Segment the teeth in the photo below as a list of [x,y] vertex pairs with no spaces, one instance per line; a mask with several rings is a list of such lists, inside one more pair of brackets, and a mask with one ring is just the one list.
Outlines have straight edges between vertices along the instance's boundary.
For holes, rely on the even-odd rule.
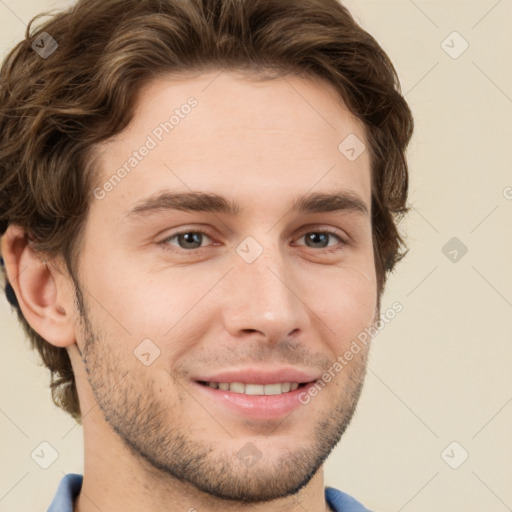
[[245,394],[250,395],[264,395],[264,385],[256,384],[246,384],[245,387]]
[[263,384],[246,384],[238,382],[227,383],[207,382],[206,384],[213,389],[217,389],[250,395],[277,395],[295,390],[299,387],[299,383],[292,383],[288,382],[262,385]]
[[234,382],[229,385],[229,390],[230,390],[237,393],[244,393],[245,391],[245,386],[243,383],[235,382]]
[[264,394],[267,395],[277,395],[282,393],[282,385],[279,383],[275,384],[270,384],[264,385]]

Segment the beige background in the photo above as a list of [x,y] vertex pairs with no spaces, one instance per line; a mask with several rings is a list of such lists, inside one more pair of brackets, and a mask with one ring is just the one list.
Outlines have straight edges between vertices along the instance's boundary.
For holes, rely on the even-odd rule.
[[[352,0],[345,2],[366,29],[376,37],[394,61],[416,120],[416,133],[410,150],[412,211],[405,225],[411,252],[391,278],[383,302],[383,311],[398,299],[405,309],[375,338],[365,390],[352,425],[326,464],[326,483],[349,492],[372,509],[389,512],[500,512],[512,509],[512,247],[512,157],[510,151],[512,107],[511,34],[512,0],[437,1],[433,0]],[[22,333],[4,298],[0,297],[0,320],[2,339],[0,413],[0,511],[5,512],[45,511],[64,472],[83,472],[82,430],[66,415],[52,405],[47,388],[48,376],[26,346]],[[23,35],[26,23],[36,12],[67,3],[44,0],[0,0],[0,51],[3,56],[8,48]],[[30,456],[43,440],[51,444],[60,456],[47,470],[40,468]],[[441,250],[455,236],[469,249],[467,253],[454,263]],[[463,47],[463,41],[454,30],[470,45],[460,57],[452,59]],[[459,464],[467,450],[469,457],[457,470],[450,467]]]

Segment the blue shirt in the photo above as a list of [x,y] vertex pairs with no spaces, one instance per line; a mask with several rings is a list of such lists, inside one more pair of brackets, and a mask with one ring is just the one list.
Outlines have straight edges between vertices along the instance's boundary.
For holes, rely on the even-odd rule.
[[[83,476],[78,474],[68,474],[61,480],[56,494],[47,512],[73,512],[73,502],[80,492],[83,480]],[[371,512],[352,497],[332,487],[326,487],[325,492],[326,501],[335,512]]]

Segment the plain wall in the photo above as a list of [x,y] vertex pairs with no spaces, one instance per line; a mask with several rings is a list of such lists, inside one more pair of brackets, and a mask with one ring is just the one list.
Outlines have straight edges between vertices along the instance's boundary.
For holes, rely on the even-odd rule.
[[[380,42],[396,65],[406,97],[414,113],[417,128],[410,149],[410,213],[403,225],[411,251],[390,278],[383,300],[383,312],[397,300],[404,308],[374,339],[366,384],[353,423],[326,463],[326,483],[354,495],[372,509],[387,512],[500,512],[512,509],[512,234],[512,158],[511,154],[512,78],[510,51],[512,47],[512,3],[508,0],[439,1],[431,0],[350,0],[345,3],[361,23]],[[3,294],[0,298],[1,353],[0,368],[0,510],[4,512],[45,511],[64,473],[83,472],[82,428],[52,404],[48,387],[49,373],[39,366],[38,356],[30,350]],[[23,35],[28,20],[38,12],[70,3],[45,0],[1,0],[0,5],[0,52],[3,56]],[[51,444],[60,456],[46,471],[30,457],[43,440]],[[470,44],[465,53],[454,59],[465,43]],[[461,463],[466,451],[469,456],[456,470],[451,467]],[[457,245],[444,247],[455,236]],[[461,243],[468,249],[462,257]]]

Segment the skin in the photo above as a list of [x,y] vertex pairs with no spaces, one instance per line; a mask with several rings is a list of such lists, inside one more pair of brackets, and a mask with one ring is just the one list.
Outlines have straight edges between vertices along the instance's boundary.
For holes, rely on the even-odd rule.
[[[352,211],[291,213],[293,199],[308,193],[350,191],[371,208],[370,158],[367,150],[352,163],[337,148],[350,133],[366,142],[364,126],[346,110],[334,89],[320,81],[293,76],[259,83],[231,72],[211,72],[189,78],[155,80],[142,89],[133,120],[123,132],[97,148],[100,187],[142,145],[155,126],[193,95],[199,103],[103,200],[92,197],[78,263],[77,283],[84,299],[76,306],[74,282],[58,259],[46,262],[27,245],[19,228],[11,226],[1,242],[8,274],[26,318],[48,342],[67,349],[75,372],[83,419],[85,451],[84,484],[74,508],[78,511],[232,511],[281,511],[326,510],[322,463],[342,435],[352,416],[364,380],[367,346],[309,402],[279,421],[250,419],[204,397],[191,377],[228,369],[290,367],[321,375],[347,350],[356,336],[376,320],[377,299],[370,215]],[[163,210],[131,219],[127,214],[142,200],[164,190],[213,192],[238,201],[244,211],[234,216],[222,213]],[[235,250],[248,235],[255,239],[264,252],[249,264]],[[161,351],[152,364],[145,366],[133,353],[145,338]],[[206,228],[208,232],[193,250],[173,235],[182,230],[193,234]],[[236,455],[249,442],[256,447],[262,457],[249,467]],[[322,233],[329,228],[342,238],[328,234],[328,247],[307,244],[307,233]]]

